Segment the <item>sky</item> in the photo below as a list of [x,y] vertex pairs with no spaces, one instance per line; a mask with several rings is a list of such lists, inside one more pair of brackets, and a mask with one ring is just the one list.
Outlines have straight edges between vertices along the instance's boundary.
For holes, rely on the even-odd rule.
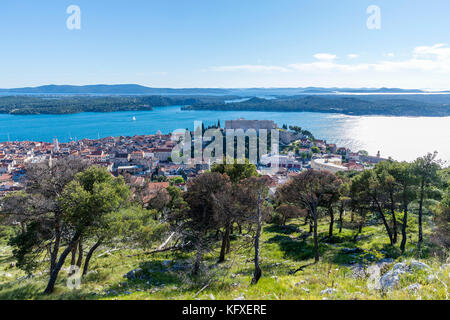
[[[450,1],[446,0],[368,0],[130,0],[126,1],[110,0],[2,0],[0,4],[0,88],[9,88],[50,84],[67,84],[76,85],[133,83],[154,87],[189,88],[199,87],[230,88],[269,87],[391,87],[439,90],[450,89]],[[80,9],[80,29],[73,28],[77,11],[66,11],[73,4]]]

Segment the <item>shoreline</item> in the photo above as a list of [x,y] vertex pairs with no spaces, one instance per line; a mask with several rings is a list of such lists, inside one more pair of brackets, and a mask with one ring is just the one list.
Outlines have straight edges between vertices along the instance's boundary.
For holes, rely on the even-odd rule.
[[358,114],[328,111],[287,110],[257,110],[243,109],[237,110],[203,109],[198,109],[194,108],[190,109],[184,109],[184,106],[154,106],[152,110],[127,110],[105,111],[86,111],[67,113],[4,113],[0,112],[0,115],[21,116],[61,116],[83,114],[111,114],[125,112],[151,112],[155,109],[170,108],[179,107],[181,112],[236,112],[277,113],[287,113],[285,114],[299,113],[332,114],[351,117],[383,117],[396,118],[400,117],[413,118],[445,118],[450,117],[450,115],[411,115],[407,114],[403,115],[402,114],[398,115],[378,113],[364,113]]

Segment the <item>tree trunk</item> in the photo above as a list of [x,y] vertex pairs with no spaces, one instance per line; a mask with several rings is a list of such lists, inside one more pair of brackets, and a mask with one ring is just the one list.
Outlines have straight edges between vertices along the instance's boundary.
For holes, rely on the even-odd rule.
[[422,178],[420,192],[419,208],[418,225],[419,230],[418,239],[418,249],[420,252],[421,245],[423,241],[422,219],[423,211],[424,190],[424,184],[425,186],[424,179],[425,178]]
[[[226,254],[229,254],[231,250],[231,246],[230,237],[229,235],[228,238],[226,240]],[[231,227],[230,234],[232,233],[232,229]]]
[[219,258],[218,263],[221,263],[225,261],[225,257],[227,248],[227,244],[229,240],[230,234],[230,227],[227,223],[227,225],[223,234],[222,241],[221,249]]
[[[75,265],[76,259],[77,248],[77,244],[75,244],[72,249],[71,252],[71,260],[70,265],[73,266]],[[71,272],[73,273],[76,271],[74,270]]]
[[76,251],[76,247],[75,245],[71,252],[71,260],[70,265],[75,265],[76,258],[76,254],[77,250]]
[[83,250],[82,241],[81,236],[78,242],[78,258],[76,264],[79,268],[81,268],[83,257]]
[[55,232],[56,230],[55,238],[55,242],[53,246],[53,250],[51,250],[50,263],[50,275],[55,267],[56,263],[56,261],[58,256],[61,239],[60,221],[59,217],[56,217],[55,226]]
[[261,203],[261,194],[258,195],[257,215],[257,219],[258,223],[255,238],[254,246],[255,250],[255,254],[254,261],[255,267],[253,279],[252,278],[251,284],[257,284],[262,275],[262,271],[259,264],[259,253],[260,249],[259,244],[262,226],[262,222],[261,207],[260,209]]
[[85,259],[84,268],[83,266],[83,271],[82,275],[84,276],[87,274],[90,260],[94,252],[101,244],[103,240],[103,238],[100,238],[90,249]]
[[362,229],[364,225],[365,221],[365,216],[366,214],[363,208],[360,209],[361,220],[358,227],[358,234],[362,233]]
[[362,206],[359,210],[360,210],[361,221],[360,222],[358,225],[358,230],[354,237],[353,236],[353,241],[355,242],[359,234],[362,233],[362,230],[365,223],[366,216],[366,212]]
[[317,208],[314,208],[313,218],[314,222],[313,231],[314,240],[315,258],[315,262],[316,264],[319,260],[319,256],[318,239],[318,232],[317,212]]
[[402,226],[402,240],[400,246],[400,247],[402,254],[404,253],[407,240],[406,227],[407,229],[407,215],[408,217],[407,203],[405,199],[404,200],[404,212]]
[[328,211],[328,212],[330,216],[329,234],[329,238],[332,238],[333,234],[334,220],[334,212],[332,206],[329,206]]
[[397,221],[395,211],[395,204],[393,195],[391,192],[390,197],[391,207],[391,211],[393,222],[393,231],[392,229],[393,238],[392,240],[393,244],[396,244],[398,240],[398,233],[397,229],[398,229],[397,225]]
[[339,209],[339,233],[343,232],[342,231],[343,219],[344,206],[342,202],[341,201],[341,205]]
[[199,238],[199,240],[197,246],[197,251],[195,261],[193,268],[192,275],[197,276],[199,272],[200,266],[201,260],[202,262],[203,252],[203,233]]
[[393,245],[393,239],[392,234],[390,228],[388,224],[382,208],[378,201],[376,200],[375,200],[377,207],[379,213],[381,217],[387,233],[390,241],[390,244]]
[[64,263],[67,256],[71,251],[73,247],[78,240],[81,234],[81,233],[77,232],[72,239],[69,244],[63,252],[60,257],[57,263],[51,273],[49,281],[45,290],[44,289],[44,294],[49,294],[53,292],[56,281],[59,273]]

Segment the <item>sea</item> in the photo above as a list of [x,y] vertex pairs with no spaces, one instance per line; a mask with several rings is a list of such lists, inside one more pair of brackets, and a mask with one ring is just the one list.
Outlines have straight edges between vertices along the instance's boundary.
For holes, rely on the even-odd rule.
[[151,111],[134,111],[99,113],[84,113],[60,115],[18,115],[0,114],[0,141],[42,141],[51,142],[56,138],[60,143],[87,138],[94,139],[110,136],[129,136],[158,133],[156,132],[168,133],[178,129],[194,129],[194,121],[202,121],[206,127],[220,123],[223,128],[226,120],[233,120],[241,118],[251,120],[274,120],[280,128],[283,124],[299,126],[311,132],[317,139],[324,139],[329,143],[334,143],[339,147],[347,147],[354,151],[365,150],[374,156],[379,150],[382,157],[389,157],[401,161],[411,161],[430,152],[438,151],[438,158],[450,164],[450,117],[411,117],[377,116],[352,116],[340,114],[307,112],[266,112],[244,111],[183,111],[180,106],[158,107]]

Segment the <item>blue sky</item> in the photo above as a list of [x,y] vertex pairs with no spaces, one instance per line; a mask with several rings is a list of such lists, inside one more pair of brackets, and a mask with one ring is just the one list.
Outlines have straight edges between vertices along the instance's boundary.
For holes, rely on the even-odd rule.
[[[369,0],[171,0],[131,0],[127,1],[85,0],[2,0],[0,4],[0,87],[5,88],[54,84],[136,83],[156,87],[303,87],[307,86],[376,87],[380,86],[431,89],[450,89],[450,18],[450,0],[400,0],[390,1]],[[69,30],[66,26],[67,15],[66,10],[69,5],[78,5],[81,10],[81,30]],[[366,22],[369,16],[365,10],[371,5],[377,5],[381,11],[381,29],[368,29]]]

